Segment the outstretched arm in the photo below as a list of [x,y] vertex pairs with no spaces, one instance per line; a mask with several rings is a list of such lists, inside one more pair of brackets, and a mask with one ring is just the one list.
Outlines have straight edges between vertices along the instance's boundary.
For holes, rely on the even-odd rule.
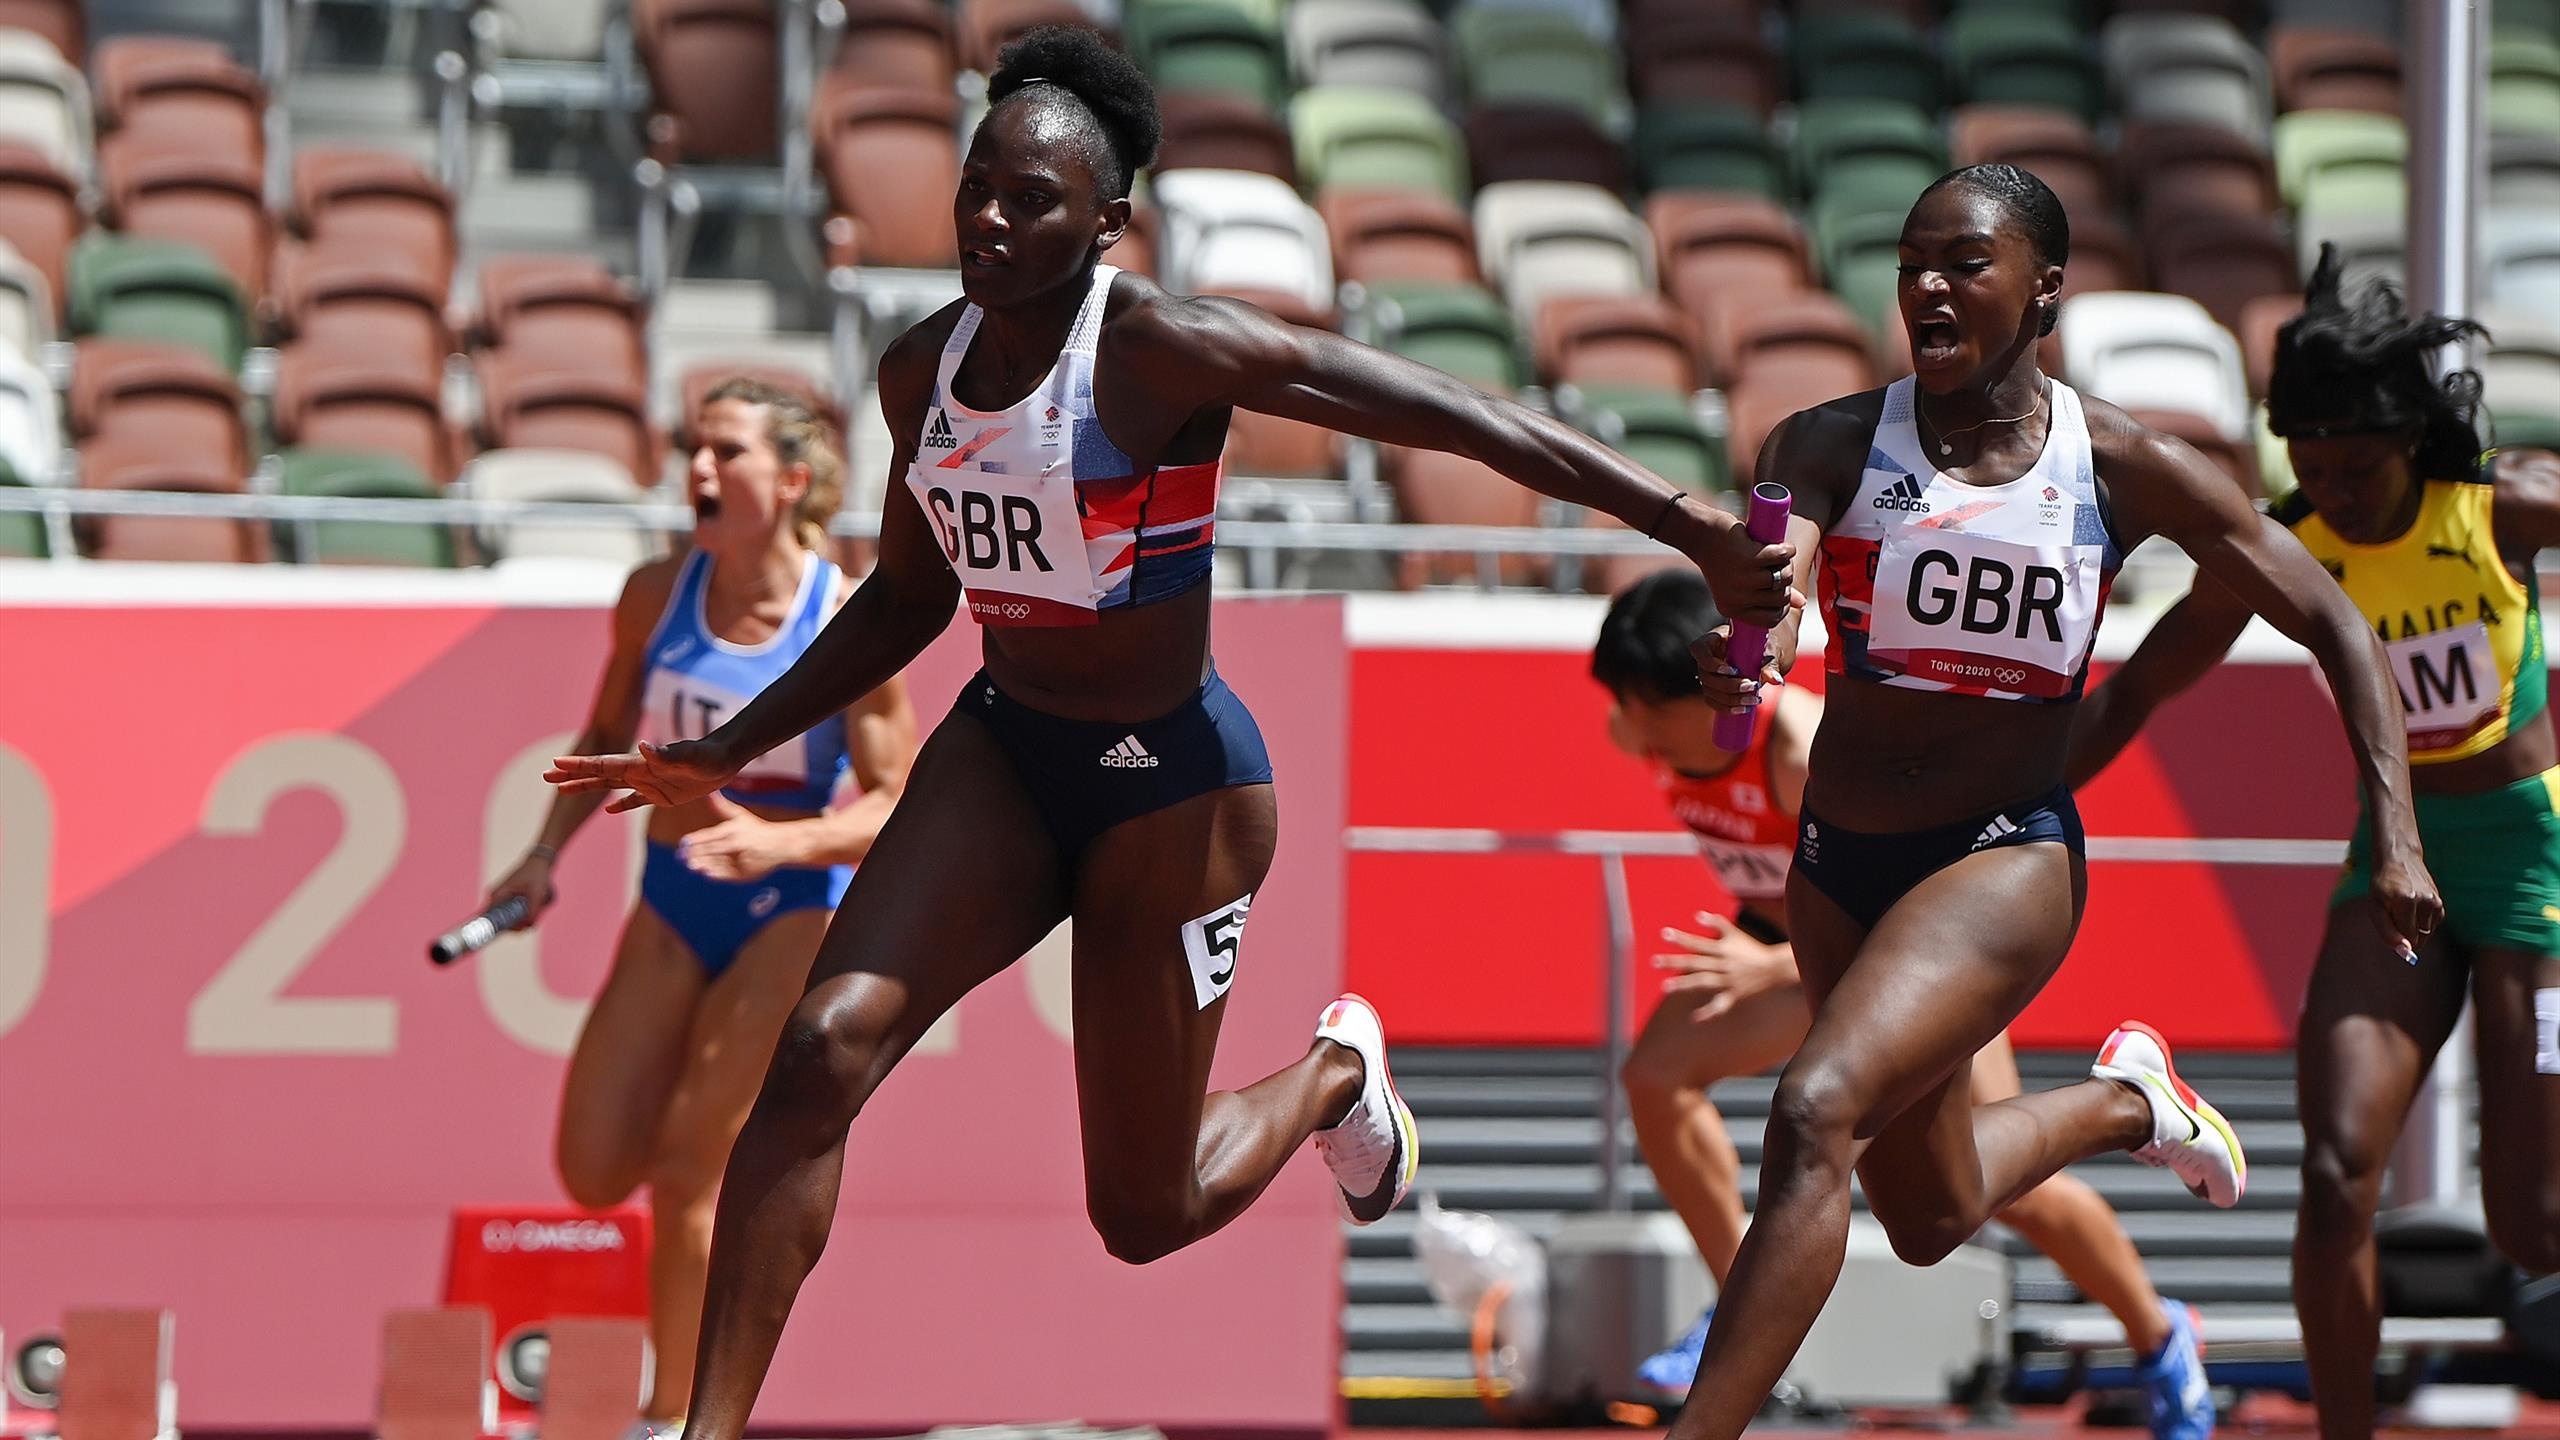
[[2192,590],[2158,618],[2130,656],[2080,702],[2075,716],[2065,774],[2066,783],[2076,789],[2093,779],[2122,752],[2158,707],[2196,683],[2225,656],[2251,618],[2249,608],[2209,575],[2199,572]]
[[2341,589],[2286,530],[2254,510],[2227,477],[2186,444],[2143,427],[2112,407],[2092,401],[2088,408],[2099,473],[2108,484],[2118,527],[2129,544],[2154,533],[2172,540],[2239,601],[2310,651],[2327,677],[2348,733],[2375,839],[2375,893],[2383,922],[2407,957],[2439,922],[2443,907],[2422,861],[2410,796],[2403,711],[2380,643]]
[[918,338],[933,322],[903,334],[880,363],[881,403],[898,448],[885,494],[878,563],[800,657],[753,700],[702,739],[620,755],[562,757],[545,777],[569,793],[628,789],[607,807],[609,811],[686,803],[714,792],[758,756],[834,717],[838,712],[889,683],[953,620],[961,584],[945,562],[927,521],[902,480],[929,398],[935,341]]
[[1700,567],[1725,613],[1759,624],[1776,624],[1802,597],[1788,585],[1789,546],[1764,546],[1750,539],[1737,518],[1705,504],[1569,426],[1402,357],[1325,332],[1293,326],[1243,301],[1152,297],[1114,321],[1115,358],[1135,369],[1153,394],[1188,411],[1233,406],[1300,420],[1388,444],[1449,452],[1478,460],[1516,482],[1557,499],[1602,511],[1680,551]]

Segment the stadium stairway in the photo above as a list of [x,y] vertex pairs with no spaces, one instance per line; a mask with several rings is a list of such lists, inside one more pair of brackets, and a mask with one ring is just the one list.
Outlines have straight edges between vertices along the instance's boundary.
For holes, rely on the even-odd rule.
[[[1414,1189],[1451,1208],[1495,1213],[1544,1238],[1566,1214],[1599,1208],[1601,1055],[1588,1049],[1488,1049],[1400,1048],[1393,1066],[1423,1134],[1423,1163]],[[2290,1055],[2181,1054],[2181,1070],[2238,1127],[2251,1162],[2251,1188],[2240,1207],[2221,1212],[2194,1200],[2170,1174],[2111,1155],[2074,1168],[2118,1210],[2162,1293],[2199,1306],[2209,1340],[2215,1319],[2289,1316],[2289,1257],[2302,1147]],[[1412,1248],[1418,1207],[1410,1203],[1373,1228],[1346,1228],[1344,1379],[1458,1379],[1471,1377],[1467,1322],[1431,1299]],[[2028,1337],[2060,1320],[2106,1318],[2049,1261],[1996,1224],[1984,1233],[2016,1262],[2017,1332]],[[1729,1080],[1713,1093],[1740,1152],[1745,1202],[1756,1199],[1762,1137],[1775,1077]],[[2068,1084],[2086,1074],[2087,1055],[2047,1051],[2018,1057],[2029,1090]],[[1639,1157],[1630,1127],[1624,1135],[1624,1191],[1639,1210],[1666,1209]],[[1397,1403],[1364,1399],[1353,1413],[1363,1423],[1396,1423]],[[2123,1354],[2090,1356],[2100,1366]]]

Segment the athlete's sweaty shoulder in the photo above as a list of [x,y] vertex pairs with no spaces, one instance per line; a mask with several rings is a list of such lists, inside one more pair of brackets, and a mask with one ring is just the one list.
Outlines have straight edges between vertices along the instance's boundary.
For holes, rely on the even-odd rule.
[[1150,380],[1182,380],[1195,377],[1203,367],[1214,369],[1229,367],[1285,326],[1276,317],[1247,302],[1225,297],[1175,295],[1144,277],[1121,272],[1108,302],[1098,349],[1109,362]]
[[2125,552],[2154,535],[2164,535],[2183,546],[2209,532],[2225,532],[2236,526],[2255,523],[2249,498],[2225,471],[2183,441],[2143,424],[2110,402],[2079,393],[2097,486],[2115,535]]
[[615,607],[613,621],[616,646],[636,654],[646,644],[671,598],[686,557],[680,554],[643,563],[628,576]]
[[1879,388],[1827,401],[1790,415],[1775,428],[1764,443],[1757,474],[1787,486],[1794,495],[1793,513],[1827,530],[1843,504],[1855,495],[1882,411],[1885,392]]
[[883,350],[877,365],[877,386],[883,413],[894,443],[902,452],[913,444],[936,379],[940,355],[966,307],[966,300],[955,300],[904,331]]

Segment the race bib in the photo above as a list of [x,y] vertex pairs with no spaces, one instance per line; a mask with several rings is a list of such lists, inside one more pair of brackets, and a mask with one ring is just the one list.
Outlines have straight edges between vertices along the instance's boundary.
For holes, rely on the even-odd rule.
[[1701,836],[1697,839],[1702,854],[1728,892],[1738,900],[1772,900],[1783,896],[1794,852],[1794,846],[1749,845]]
[[2091,546],[2023,543],[1915,526],[1890,530],[1882,540],[1874,581],[1867,659],[1882,668],[1957,687],[2051,698],[2065,694],[2091,639],[2100,600],[2100,564]]
[[907,479],[949,563],[964,583],[971,615],[984,625],[1053,626],[1095,624],[1101,591],[1092,572],[1073,484],[1069,478],[995,473],[967,465],[968,452],[960,449],[941,461],[911,465]]
[[2409,745],[2416,752],[2456,745],[2499,712],[2504,690],[2484,622],[2476,622],[2385,643],[2385,648],[2402,701]]

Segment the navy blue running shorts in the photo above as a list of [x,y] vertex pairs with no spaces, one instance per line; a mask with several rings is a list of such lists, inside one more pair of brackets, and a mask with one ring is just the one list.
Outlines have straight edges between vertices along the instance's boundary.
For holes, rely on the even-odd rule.
[[1935,873],[1974,852],[2042,842],[2062,842],[2076,855],[2086,855],[2085,833],[2069,788],[2058,785],[2044,795],[1975,818],[1918,831],[1877,834],[1858,833],[1818,819],[1808,806],[1801,811],[1794,869],[1859,924],[1871,930],[1904,895]]

